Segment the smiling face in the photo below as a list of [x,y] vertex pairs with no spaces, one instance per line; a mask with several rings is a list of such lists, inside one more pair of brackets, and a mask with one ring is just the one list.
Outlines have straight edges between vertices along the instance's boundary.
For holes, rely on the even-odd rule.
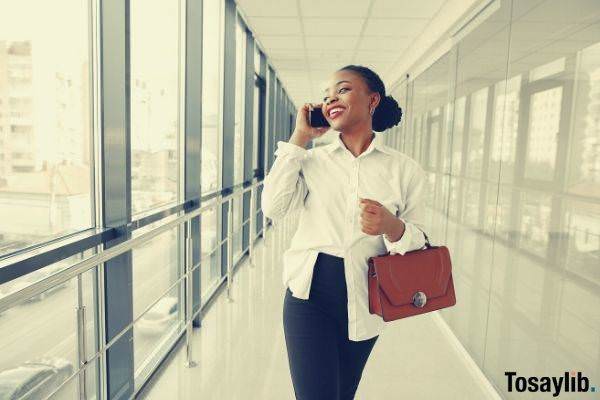
[[370,107],[375,108],[379,102],[381,96],[377,92],[371,93],[366,83],[360,75],[348,70],[336,71],[332,76],[327,87],[323,93],[323,100],[322,109],[326,119],[334,130],[342,132],[347,127],[367,124],[371,122]]

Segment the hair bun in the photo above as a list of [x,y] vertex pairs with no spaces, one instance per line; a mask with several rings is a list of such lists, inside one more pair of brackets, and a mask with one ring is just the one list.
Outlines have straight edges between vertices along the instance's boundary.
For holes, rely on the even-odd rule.
[[396,125],[401,121],[402,115],[402,110],[395,99],[391,96],[385,96],[380,102],[374,112],[372,126],[374,131],[382,132]]

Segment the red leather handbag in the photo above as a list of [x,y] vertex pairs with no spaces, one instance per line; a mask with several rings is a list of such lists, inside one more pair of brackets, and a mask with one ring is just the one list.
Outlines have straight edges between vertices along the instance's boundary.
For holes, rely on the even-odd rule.
[[368,258],[368,279],[369,307],[370,313],[380,315],[386,322],[421,314],[456,305],[455,293],[451,271],[451,261],[448,249],[444,246],[432,246],[425,234],[426,242],[426,249],[410,251],[403,255],[397,254],[391,256],[389,252],[384,255]]

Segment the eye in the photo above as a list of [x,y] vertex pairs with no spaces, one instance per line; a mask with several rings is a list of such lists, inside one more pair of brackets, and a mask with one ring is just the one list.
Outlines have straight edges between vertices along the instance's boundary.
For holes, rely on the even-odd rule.
[[[339,89],[338,88],[338,93],[341,93],[342,90],[345,90],[346,91],[351,89],[343,87]],[[328,98],[329,97],[324,97],[323,100],[323,102],[326,102]]]

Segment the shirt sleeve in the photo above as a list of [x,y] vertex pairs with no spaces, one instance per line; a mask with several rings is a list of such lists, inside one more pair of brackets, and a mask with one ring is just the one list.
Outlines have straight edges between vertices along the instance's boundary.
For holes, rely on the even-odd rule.
[[419,164],[413,173],[406,191],[407,193],[404,210],[397,217],[405,223],[405,230],[401,238],[392,243],[385,234],[383,236],[384,242],[387,249],[391,255],[396,254],[404,255],[406,252],[420,249],[425,245],[426,241],[423,232],[425,232],[425,214],[424,193],[426,189],[426,179],[425,172]]
[[308,194],[308,189],[302,173],[302,161],[308,153],[307,149],[291,143],[282,141],[278,141],[276,150],[274,154],[276,157],[271,169],[265,178],[261,195],[261,207],[264,215],[272,220],[276,220],[281,218],[291,211],[303,207],[305,198]]

